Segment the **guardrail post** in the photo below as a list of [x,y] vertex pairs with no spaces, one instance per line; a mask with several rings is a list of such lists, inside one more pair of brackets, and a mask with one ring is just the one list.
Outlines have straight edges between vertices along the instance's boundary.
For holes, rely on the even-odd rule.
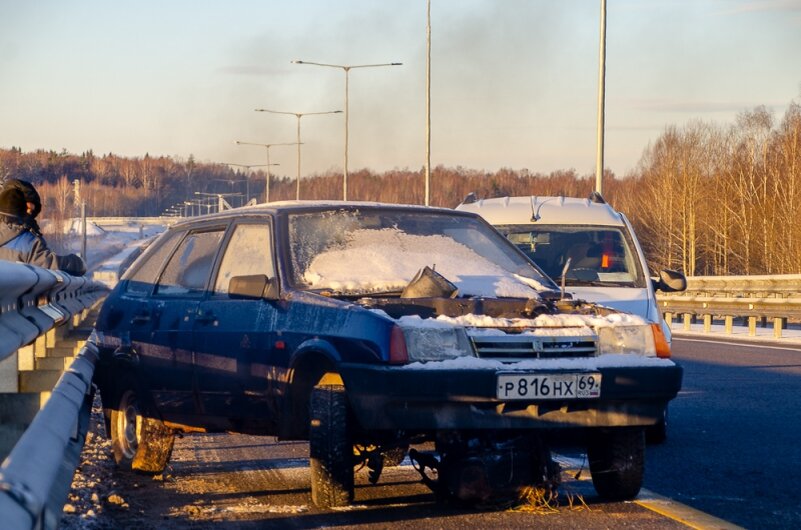
[[782,337],[782,329],[786,328],[787,318],[777,317],[773,319],[773,324],[774,338],[778,339]]
[[756,336],[756,331],[757,317],[753,316],[749,316],[748,319],[748,326],[749,336]]
[[30,371],[35,369],[35,349],[34,344],[30,344],[17,349],[18,361],[18,370],[22,371],[26,370]]

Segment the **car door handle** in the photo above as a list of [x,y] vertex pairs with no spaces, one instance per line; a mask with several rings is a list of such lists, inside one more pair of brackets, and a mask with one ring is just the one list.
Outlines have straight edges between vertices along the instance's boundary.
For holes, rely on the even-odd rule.
[[142,324],[150,322],[151,318],[149,314],[137,314],[132,317],[131,322],[133,324]]
[[202,313],[198,313],[195,320],[199,323],[210,323],[215,322],[216,318],[214,314],[210,312],[204,312]]

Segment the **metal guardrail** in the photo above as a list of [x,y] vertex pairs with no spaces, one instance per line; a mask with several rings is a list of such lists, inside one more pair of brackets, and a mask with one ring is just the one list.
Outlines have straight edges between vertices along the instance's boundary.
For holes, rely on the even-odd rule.
[[688,286],[686,291],[678,293],[661,293],[657,297],[660,310],[668,323],[672,323],[674,316],[679,315],[683,320],[683,328],[688,331],[692,323],[700,317],[703,321],[705,331],[710,331],[713,319],[718,317],[723,320],[726,333],[731,334],[735,318],[742,318],[747,321],[750,335],[755,335],[758,321],[765,325],[769,319],[773,321],[774,338],[781,338],[783,329],[787,328],[788,320],[801,320],[801,275],[775,275],[766,276],[687,277]]
[[0,360],[57,326],[88,308],[109,290],[104,284],[83,277],[74,277],[62,272],[45,269],[30,265],[0,260]]
[[90,339],[76,357],[69,369],[63,373],[55,387],[50,398],[0,467],[0,511],[3,529],[14,530],[48,529],[57,528],[89,426],[89,420],[94,393],[94,388],[91,382],[99,351]]

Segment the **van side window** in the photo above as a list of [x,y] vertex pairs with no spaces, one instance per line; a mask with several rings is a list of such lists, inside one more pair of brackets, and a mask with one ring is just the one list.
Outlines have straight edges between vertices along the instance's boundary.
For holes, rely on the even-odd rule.
[[217,250],[223,235],[223,230],[191,233],[183,240],[176,251],[170,259],[157,285],[156,294],[161,295],[182,295],[202,291],[206,286]]
[[236,226],[225,251],[215,284],[214,290],[216,294],[227,294],[230,279],[235,276],[264,274],[269,278],[274,278],[275,272],[272,256],[271,237],[271,232],[269,224],[243,224]]
[[141,258],[141,264],[136,268],[129,269],[123,277],[125,279],[130,280],[126,288],[127,293],[146,295],[150,293],[166,259],[174,249],[177,243],[186,232],[180,231],[173,231],[157,245],[153,245],[145,251]]

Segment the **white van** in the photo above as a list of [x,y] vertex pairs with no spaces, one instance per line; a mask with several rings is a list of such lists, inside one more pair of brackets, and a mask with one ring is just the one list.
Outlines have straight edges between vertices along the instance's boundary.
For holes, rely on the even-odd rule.
[[[686,280],[683,274],[668,270],[660,271],[659,277],[651,278],[644,254],[627,218],[604,201],[600,194],[594,193],[587,199],[572,198],[557,196],[535,197],[508,197],[478,200],[470,196],[455,209],[469,211],[479,214],[504,234],[552,278],[574,297],[638,315],[653,323],[660,323],[665,337],[669,342],[671,334],[658,309],[655,294],[656,289],[667,292],[680,291],[686,289]],[[666,433],[650,432],[648,437],[653,441],[662,441]]]

